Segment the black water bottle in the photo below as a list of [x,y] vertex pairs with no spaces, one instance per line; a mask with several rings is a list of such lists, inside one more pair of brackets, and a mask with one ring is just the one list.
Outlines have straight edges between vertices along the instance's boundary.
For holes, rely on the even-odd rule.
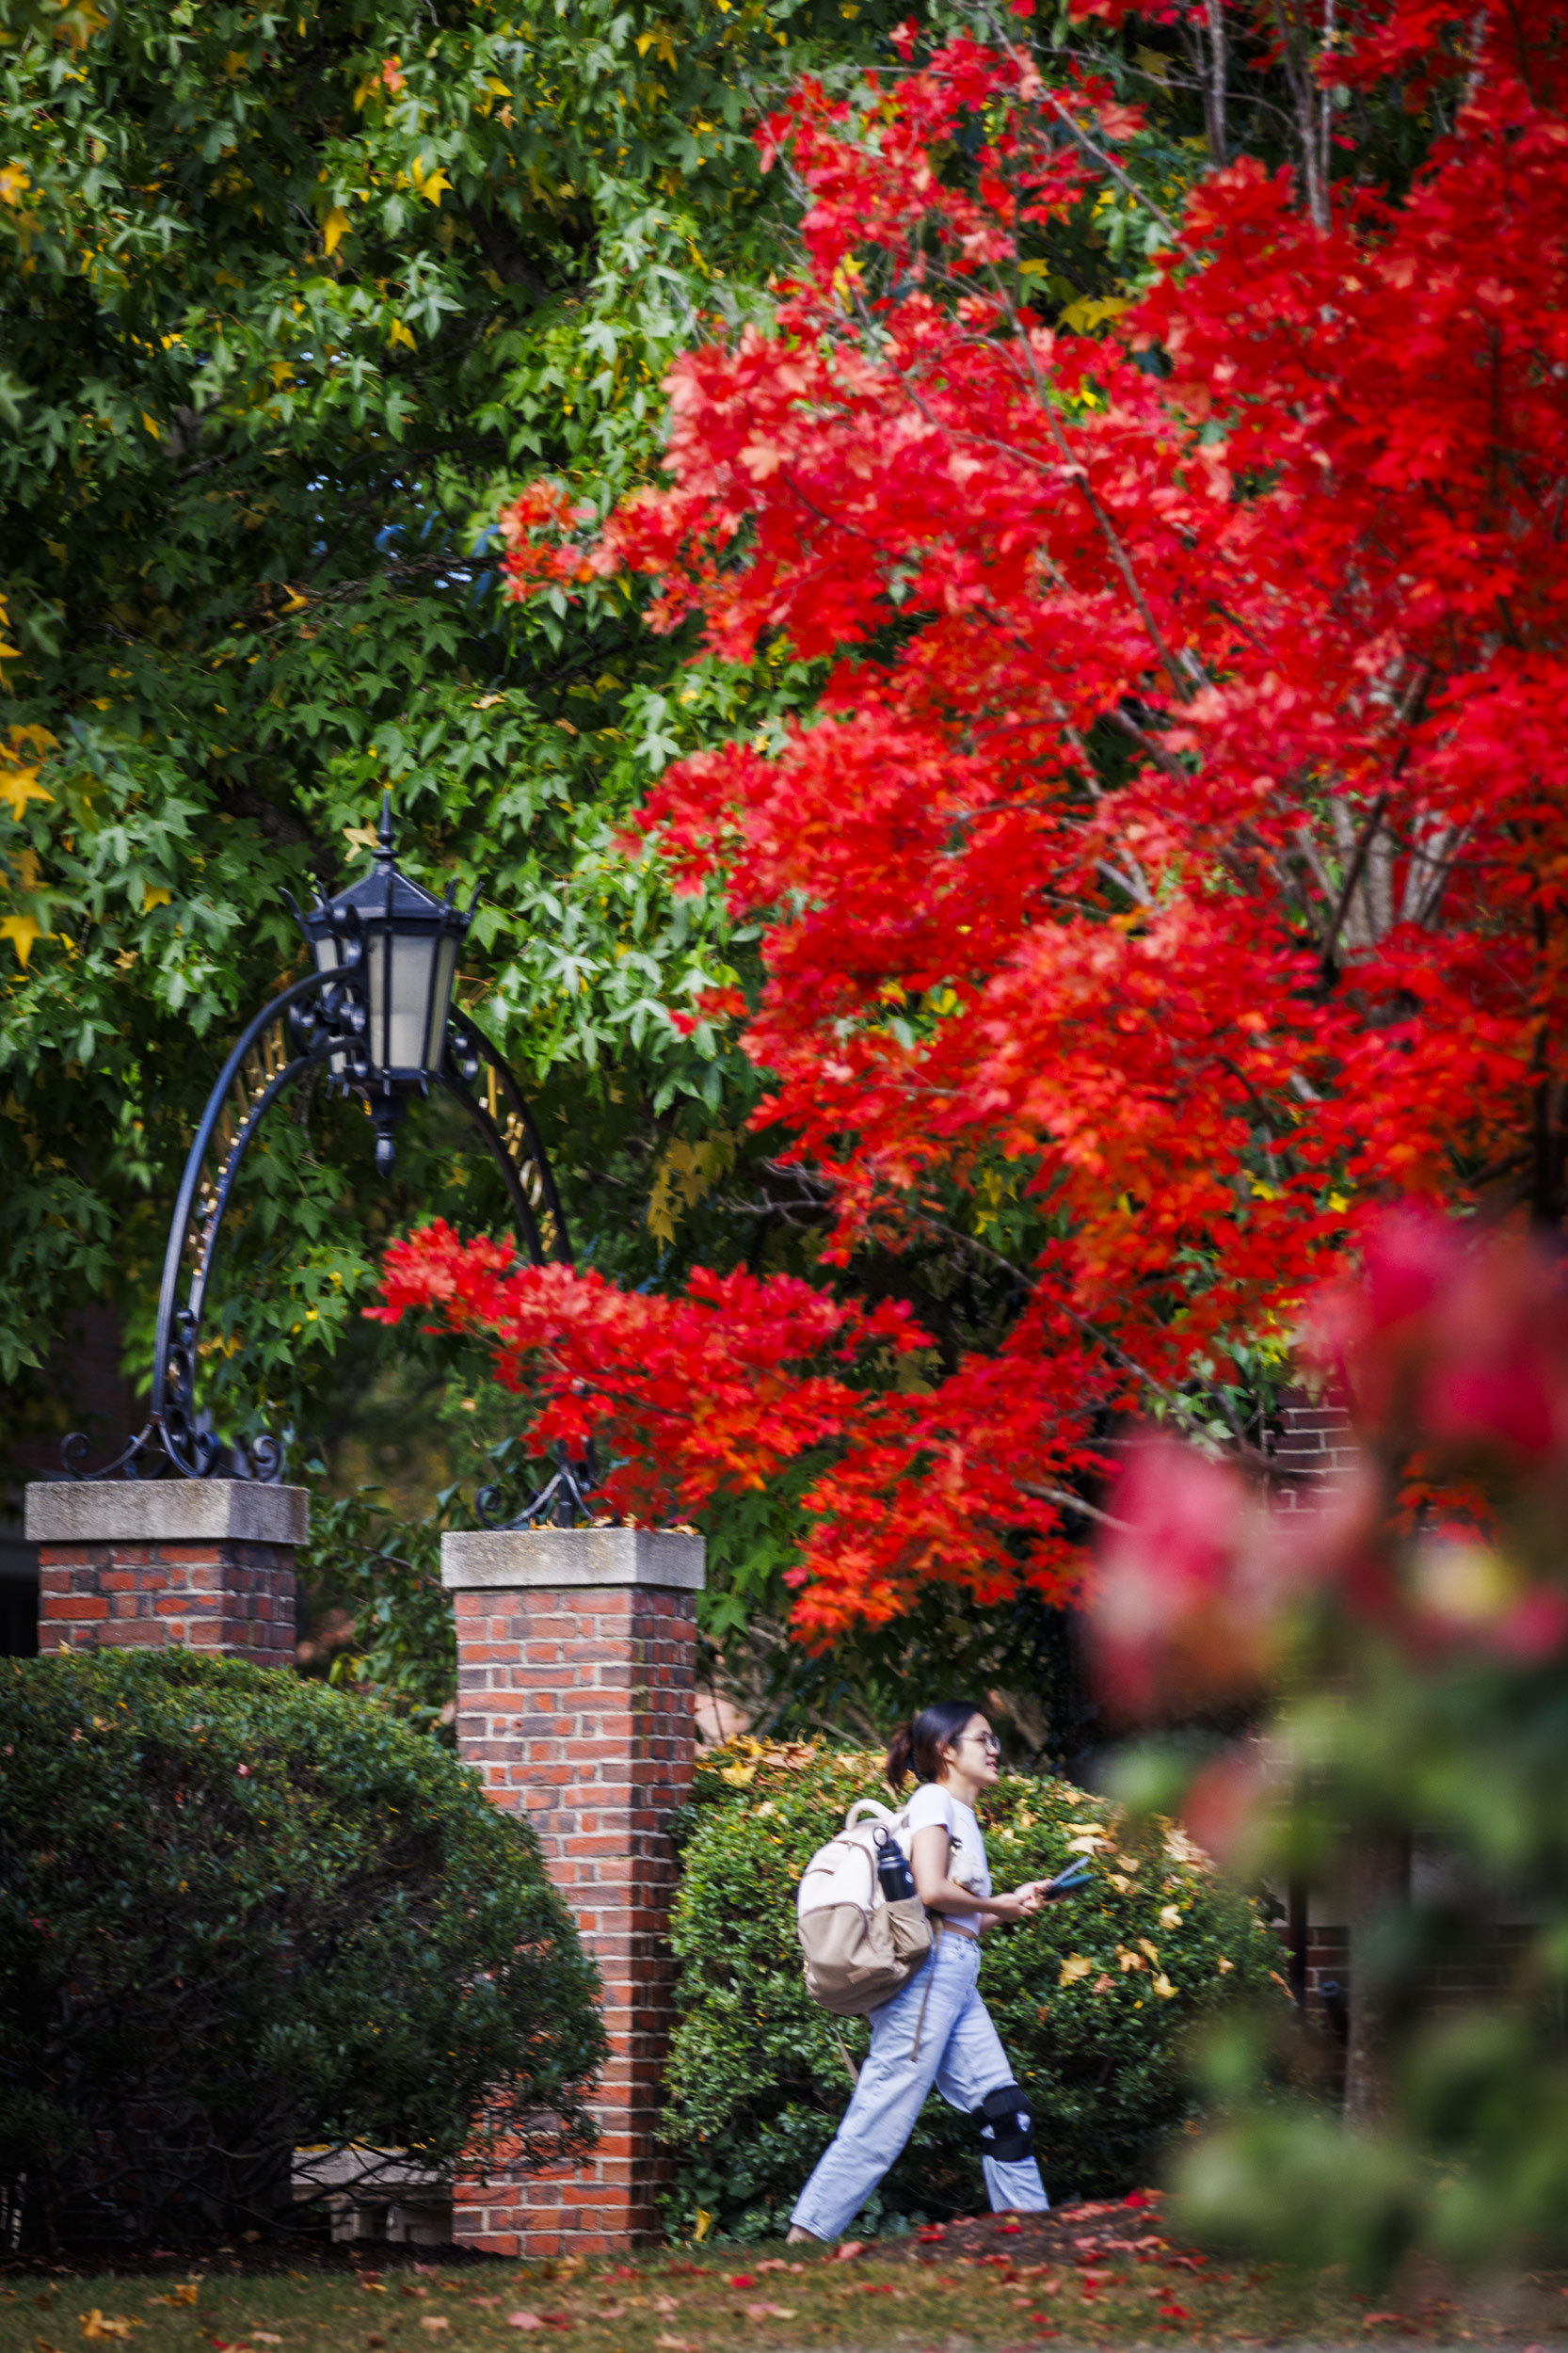
[[894,1902],[913,1897],[917,1893],[910,1865],[898,1841],[887,1832],[879,1828],[876,1833],[877,1852],[877,1875],[882,1893],[888,1901]]

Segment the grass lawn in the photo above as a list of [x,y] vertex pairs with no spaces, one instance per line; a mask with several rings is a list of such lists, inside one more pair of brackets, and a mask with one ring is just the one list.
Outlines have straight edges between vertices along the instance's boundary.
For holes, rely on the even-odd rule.
[[1212,2263],[1167,2243],[1149,2211],[1096,2207],[1015,2224],[990,2217],[904,2242],[824,2251],[769,2248],[658,2252],[631,2262],[382,2261],[254,2269],[243,2249],[225,2250],[202,2265],[161,2265],[136,2274],[0,2271],[0,2353],[74,2353],[89,2345],[126,2345],[140,2353],[514,2353],[523,2341],[568,2342],[573,2353],[706,2353],[706,2347],[758,2347],[768,2353],[831,2345],[857,2353],[1001,2353],[1001,2348],[1146,2345],[1364,2345],[1392,2342],[1543,2348],[1568,2342],[1568,2284],[1545,2272],[1464,2296],[1426,2280],[1373,2300],[1352,2293],[1336,2272],[1308,2276]]

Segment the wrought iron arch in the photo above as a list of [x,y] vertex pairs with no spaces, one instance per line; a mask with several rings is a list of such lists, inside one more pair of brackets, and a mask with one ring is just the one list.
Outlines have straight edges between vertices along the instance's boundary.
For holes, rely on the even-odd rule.
[[[197,1397],[202,1327],[225,1216],[248,1148],[267,1114],[300,1083],[363,1091],[371,1075],[363,1041],[368,1011],[361,939],[350,930],[342,937],[340,962],[282,990],[243,1031],[212,1090],[189,1151],[170,1223],[158,1308],[148,1421],[112,1461],[93,1470],[83,1468],[89,1441],[79,1432],[63,1441],[64,1475],[77,1481],[231,1475],[276,1482],[282,1475],[283,1446],[268,1433],[233,1447],[201,1427]],[[430,1078],[459,1105],[501,1171],[521,1251],[534,1265],[573,1262],[568,1229],[549,1160],[524,1096],[504,1059],[469,1015],[452,1010],[446,1017],[440,1060]],[[523,1521],[583,1511],[592,1467],[562,1458],[554,1478],[520,1516]],[[477,1500],[481,1517],[493,1521],[498,1491],[487,1488]]]

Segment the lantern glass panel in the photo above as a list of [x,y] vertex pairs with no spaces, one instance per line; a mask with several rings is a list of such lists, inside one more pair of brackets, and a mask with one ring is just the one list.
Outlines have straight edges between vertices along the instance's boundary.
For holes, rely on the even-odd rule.
[[430,994],[439,937],[434,932],[404,933],[373,927],[367,944],[366,965],[369,988],[369,1048],[372,1065],[380,1070],[419,1070],[424,1066],[422,1058],[429,1023]]
[[445,1028],[456,961],[458,939],[454,932],[446,931],[440,939],[436,962],[434,988],[429,1006],[429,1028],[425,1045],[424,1067],[432,1073],[439,1072],[442,1064]]
[[[324,924],[308,934],[317,971],[332,972],[338,969],[341,962],[339,939],[331,930]],[[328,1056],[328,1067],[332,1078],[342,1080],[346,1068],[346,1054],[339,1048]]]

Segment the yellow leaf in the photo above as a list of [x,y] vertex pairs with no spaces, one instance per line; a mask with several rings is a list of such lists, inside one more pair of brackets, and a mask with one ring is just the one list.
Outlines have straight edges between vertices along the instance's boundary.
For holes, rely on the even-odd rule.
[[33,944],[40,936],[48,936],[31,916],[14,915],[0,919],[0,936],[10,939],[21,966],[26,968]]
[[0,168],[0,202],[13,205],[30,184],[30,174],[19,164],[14,163]]
[[1171,1904],[1162,1908],[1158,1915],[1161,1926],[1168,1929],[1178,1929],[1182,1924],[1182,1913],[1177,1906]]
[[285,584],[285,601],[280,610],[285,616],[291,616],[308,608],[309,600],[303,593]]
[[420,184],[420,194],[439,208],[442,192],[450,191],[452,184],[442,169],[439,168]]
[[1061,1965],[1059,1983],[1064,1986],[1091,1975],[1094,1965],[1090,1958],[1075,1954],[1064,1959]]
[[396,349],[401,344],[412,349],[417,349],[416,340],[412,333],[401,320],[394,319],[392,323],[388,340],[389,348]]
[[694,2231],[694,2240],[699,2243],[706,2237],[713,2220],[712,2211],[699,2209],[696,2216],[696,2227]]
[[[0,765],[0,799],[8,804],[13,820],[22,820],[27,803],[33,799],[49,804],[54,797],[36,781],[40,770],[38,766]],[[5,754],[0,751],[0,760],[4,760]]]
[[368,826],[360,827],[346,826],[343,830],[345,838],[353,847],[374,851],[377,845],[377,837],[376,831]]
[[107,2339],[123,2340],[128,2338],[135,2323],[124,2315],[106,2315],[96,2306],[89,2313],[80,2315],[83,2336],[90,2340]]
[[1174,1998],[1176,1989],[1162,1972],[1156,1975],[1153,1980],[1153,1992],[1162,1999]]
[[144,889],[143,914],[145,914],[161,905],[168,905],[171,902],[171,895],[168,890],[149,885]]
[[1061,324],[1075,332],[1087,333],[1102,323],[1122,313],[1131,306],[1126,299],[1083,297],[1067,306],[1061,314]]
[[350,227],[349,215],[344,207],[334,205],[328,214],[323,229],[323,239],[326,254],[330,257]]
[[144,427],[154,440],[161,439],[160,428],[157,423],[151,415],[144,411],[141,418]]
[[1234,1968],[1234,1963],[1227,1958],[1221,1956],[1217,1961],[1217,1969],[1220,1974],[1230,1974]]

